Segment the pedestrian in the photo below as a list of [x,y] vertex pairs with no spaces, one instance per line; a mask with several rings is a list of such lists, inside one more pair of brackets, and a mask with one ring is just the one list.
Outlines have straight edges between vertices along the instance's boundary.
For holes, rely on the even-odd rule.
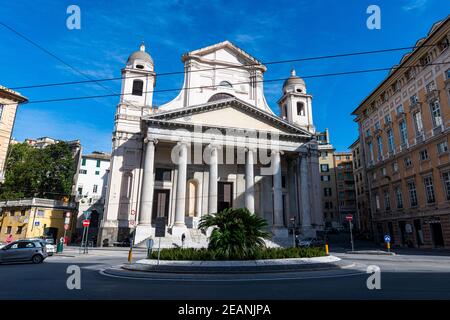
[[183,248],[184,246],[185,239],[186,237],[184,233],[183,233],[181,237],[182,245]]
[[13,238],[12,234],[9,234],[6,238],[5,240],[8,245],[10,243],[13,242]]

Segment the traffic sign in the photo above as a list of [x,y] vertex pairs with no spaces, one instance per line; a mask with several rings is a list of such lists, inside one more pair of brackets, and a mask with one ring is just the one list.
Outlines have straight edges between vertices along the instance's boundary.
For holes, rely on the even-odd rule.
[[66,217],[64,221],[64,224],[69,224],[70,222],[70,218],[68,217]]
[[67,224],[64,225],[64,230],[68,230],[69,229],[69,225]]
[[385,234],[384,239],[386,243],[390,243],[391,239],[390,235],[386,235]]
[[158,217],[156,218],[155,227],[155,237],[165,237],[166,225],[166,218],[164,217]]
[[85,211],[83,212],[85,219],[89,219],[90,215],[91,215],[91,211]]
[[353,215],[352,214],[348,214],[347,216],[346,214],[346,220],[350,222],[351,221],[353,220]]
[[88,227],[90,224],[90,220],[85,219],[87,220],[83,220],[82,225],[83,223],[83,227]]

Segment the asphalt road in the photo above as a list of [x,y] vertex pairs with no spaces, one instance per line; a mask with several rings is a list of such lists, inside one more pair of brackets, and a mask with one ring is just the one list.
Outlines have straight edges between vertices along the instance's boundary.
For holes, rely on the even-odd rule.
[[[67,257],[55,256],[49,258],[41,265],[25,264],[0,265],[0,299],[177,299],[183,300],[196,299],[231,299],[235,300],[248,299],[406,299],[450,299],[450,257],[443,255],[436,256],[411,254],[390,256],[358,255],[336,254],[341,258],[354,264],[351,268],[343,270],[235,276],[225,275],[200,276],[176,275],[168,275],[158,279],[150,279],[142,277],[135,279],[124,277],[113,277],[105,275],[100,271],[126,262],[127,250],[117,251],[95,251],[86,256]],[[381,290],[369,290],[366,284],[367,278],[371,275],[366,273],[367,265],[377,265],[381,271]],[[68,277],[67,268],[74,264],[81,268],[81,289],[68,290],[66,283]],[[134,253],[134,259],[144,258],[144,252]]]

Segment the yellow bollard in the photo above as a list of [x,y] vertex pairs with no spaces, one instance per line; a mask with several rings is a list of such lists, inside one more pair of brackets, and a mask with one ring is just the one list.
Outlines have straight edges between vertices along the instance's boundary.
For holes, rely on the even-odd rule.
[[391,248],[390,242],[387,242],[387,248],[388,252],[390,252],[390,248]]
[[128,255],[128,262],[131,262],[132,260],[132,248],[130,248]]
[[329,248],[328,244],[325,244],[325,247],[326,255],[329,255]]

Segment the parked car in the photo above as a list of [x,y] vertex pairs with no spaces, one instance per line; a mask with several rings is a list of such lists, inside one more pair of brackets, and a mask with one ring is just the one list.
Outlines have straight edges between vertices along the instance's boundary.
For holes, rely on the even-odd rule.
[[301,239],[296,238],[296,242],[297,246],[302,247],[307,247],[320,246],[324,245],[324,241],[317,238],[309,237]]
[[45,245],[48,256],[51,256],[56,253],[56,246],[53,244],[54,242],[55,241],[51,238],[32,238],[34,239],[29,239],[27,240],[37,241],[41,241],[45,243]]
[[41,263],[46,259],[48,255],[46,251],[46,244],[40,239],[35,240],[19,240],[6,245],[0,249],[0,263],[9,262],[13,262],[30,261],[36,264]]

